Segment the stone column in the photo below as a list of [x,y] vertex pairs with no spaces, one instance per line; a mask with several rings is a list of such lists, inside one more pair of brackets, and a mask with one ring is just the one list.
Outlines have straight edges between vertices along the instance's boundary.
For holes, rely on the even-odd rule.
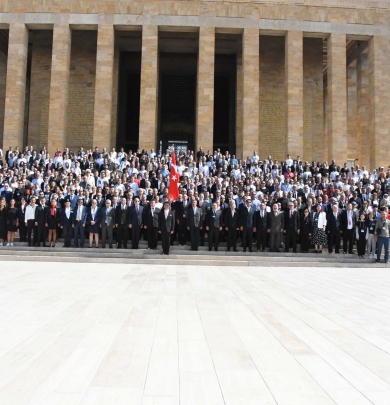
[[5,107],[3,149],[7,151],[10,146],[14,147],[18,146],[20,151],[24,149],[23,141],[24,129],[25,105],[26,81],[26,76],[28,49],[28,30],[25,24],[19,23],[12,23],[9,29],[9,38],[7,68]]
[[347,67],[347,126],[348,140],[347,138],[348,152],[346,158],[354,159],[358,159],[357,151],[358,147],[357,130],[357,119],[358,121],[357,112],[357,72],[356,59]]
[[236,89],[236,156],[241,158],[243,155],[243,132],[242,134],[243,128],[243,73],[242,58],[242,54],[237,57],[237,66]]
[[144,25],[142,33],[142,53],[141,68],[140,111],[139,134],[139,145],[141,149],[146,148],[148,151],[152,148],[156,148],[157,120],[158,69],[158,26]]
[[68,24],[55,24],[53,31],[53,44],[51,68],[50,94],[49,109],[48,140],[48,152],[53,155],[58,147],[61,150],[67,146],[66,139],[66,129],[68,106],[69,75],[70,67],[71,35],[71,30]]
[[332,33],[328,39],[327,49],[328,55],[328,64],[327,68],[328,80],[328,125],[329,161],[334,158],[341,167],[347,158],[348,143],[347,142],[347,82],[346,59],[346,34]]
[[294,159],[298,156],[303,157],[303,69],[303,35],[302,31],[288,31],[286,35],[285,44],[285,75],[286,97],[286,150]]
[[243,34],[243,53],[242,62],[243,66],[242,70],[243,78],[243,118],[242,131],[243,137],[242,141],[243,149],[243,155],[236,157],[246,159],[247,156],[252,156],[254,150],[258,152],[259,148],[259,81],[260,77],[259,56],[259,30],[255,28],[245,28]]
[[388,54],[390,47],[390,37],[375,36],[370,39],[369,46],[369,66],[370,90],[369,94],[370,104],[370,124],[369,157],[370,157],[369,170],[382,166],[387,167],[390,156],[389,151],[390,127],[389,101],[390,97],[390,67],[388,61]]
[[213,153],[213,136],[214,114],[214,80],[215,58],[215,28],[211,27],[200,27],[199,34],[198,74],[197,75],[197,88],[196,143],[196,152],[202,146],[206,154],[208,150]]
[[114,32],[114,28],[112,24],[103,24],[98,27],[97,49],[96,62],[95,100],[94,107],[93,145],[101,149],[105,147],[108,151],[111,146],[111,129],[112,107],[113,70],[114,60],[114,43],[115,37]]
[[360,54],[357,59],[357,152],[360,166],[365,165],[367,169],[369,169],[368,164],[369,164],[368,153],[370,146],[369,138],[370,130],[370,118],[369,81],[368,68],[369,64],[368,51]]

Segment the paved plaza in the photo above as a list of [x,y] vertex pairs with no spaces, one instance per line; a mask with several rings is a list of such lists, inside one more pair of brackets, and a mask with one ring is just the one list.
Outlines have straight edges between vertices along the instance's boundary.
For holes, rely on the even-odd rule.
[[388,269],[295,268],[165,266],[125,264],[2,262],[0,266],[0,404],[69,405],[131,404],[154,405],[220,404],[339,405],[388,405],[390,401],[390,273]]

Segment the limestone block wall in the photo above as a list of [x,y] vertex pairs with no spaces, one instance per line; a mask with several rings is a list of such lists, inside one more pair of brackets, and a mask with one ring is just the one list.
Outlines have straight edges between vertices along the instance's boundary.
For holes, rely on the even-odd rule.
[[356,60],[348,66],[347,71],[347,111],[348,116],[347,117],[347,134],[348,156],[345,158],[359,159],[358,152],[358,141],[359,143],[358,134],[358,128],[357,105],[357,77]]
[[304,38],[303,43],[303,70],[304,82],[303,80],[304,94],[303,100],[304,106],[303,110],[304,122],[304,132],[303,153],[302,160],[312,160],[319,161],[323,160],[325,156],[324,151],[325,149],[324,144],[323,89],[323,68],[322,39],[314,38]]
[[2,52],[0,50],[0,145],[4,144],[3,143],[4,118],[5,108],[5,101],[6,81],[7,63],[7,59],[6,55]]
[[28,144],[33,145],[35,149],[39,149],[46,144],[47,147],[48,137],[49,105],[50,87],[51,62],[52,48],[52,40],[53,34],[52,30],[37,30],[32,32],[31,38],[32,48],[31,74],[30,87],[29,117],[28,124]]
[[269,154],[275,159],[280,159],[285,158],[286,152],[286,102],[285,79],[285,37],[273,36],[260,36],[260,89],[259,112],[260,128],[259,155]]
[[67,127],[67,145],[71,150],[76,150],[82,146],[87,149],[92,147],[94,110],[95,86],[95,79],[97,36],[97,31],[72,31],[69,89]]

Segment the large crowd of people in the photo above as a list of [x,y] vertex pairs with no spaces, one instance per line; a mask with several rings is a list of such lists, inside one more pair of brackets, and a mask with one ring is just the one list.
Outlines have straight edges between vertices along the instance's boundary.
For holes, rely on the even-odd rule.
[[348,167],[347,163],[307,162],[288,156],[282,162],[268,156],[262,160],[255,150],[252,155],[241,161],[228,152],[214,151],[179,151],[176,158],[176,170],[179,177],[179,197],[173,201],[169,192],[172,158],[169,150],[164,153],[143,150],[131,151],[98,149],[71,151],[57,149],[52,156],[45,147],[38,151],[31,146],[22,150],[10,147],[4,154],[0,149],[0,246],[16,246],[15,235],[19,231],[20,241],[32,246],[55,247],[59,237],[63,238],[65,247],[129,248],[138,249],[140,240],[144,238],[149,249],[156,249],[161,239],[162,254],[169,254],[171,244],[185,245],[190,242],[193,251],[207,243],[209,250],[217,251],[225,241],[227,250],[286,252],[290,251],[304,253],[321,253],[325,246],[330,253],[354,254],[355,244],[358,257],[380,260],[383,248],[385,264],[389,262],[390,218],[390,168],[381,167],[370,171],[364,166]]

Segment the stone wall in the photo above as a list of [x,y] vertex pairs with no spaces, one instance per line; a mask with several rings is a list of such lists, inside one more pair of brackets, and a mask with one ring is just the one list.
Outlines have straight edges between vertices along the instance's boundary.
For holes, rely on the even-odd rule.
[[33,145],[35,149],[41,149],[42,146],[47,145],[48,139],[49,102],[50,90],[50,74],[51,70],[52,40],[53,32],[50,30],[37,31],[32,32],[30,36],[32,44],[32,52],[30,90],[29,116],[28,129],[28,144]]
[[286,152],[286,105],[285,78],[285,38],[277,36],[260,36],[260,89],[259,112],[260,126],[259,131],[260,135],[259,148],[259,153],[261,156],[270,155],[275,159],[281,159],[285,158]]
[[303,160],[323,160],[328,155],[324,153],[325,149],[324,144],[324,128],[323,105],[323,57],[322,52],[323,40],[315,38],[303,38],[303,70],[304,80],[303,84],[304,88],[304,108],[303,112],[304,116],[304,129],[303,156],[301,156]]
[[82,146],[85,148],[92,148],[94,108],[95,86],[96,53],[97,41],[97,31],[72,31],[69,89],[67,126],[67,146],[73,150],[77,150]]
[[6,55],[2,52],[0,50],[0,147],[3,143],[3,139],[4,121],[5,103],[6,81],[7,63],[7,59]]

